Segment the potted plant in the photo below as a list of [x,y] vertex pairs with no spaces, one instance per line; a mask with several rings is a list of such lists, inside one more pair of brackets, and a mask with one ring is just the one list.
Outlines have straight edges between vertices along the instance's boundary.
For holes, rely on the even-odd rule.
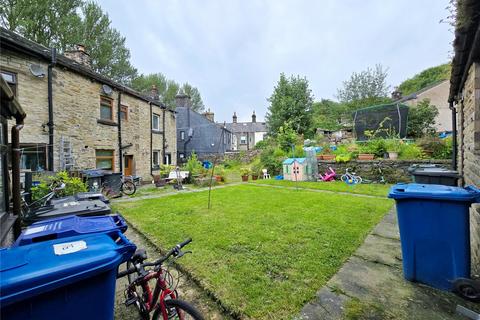
[[374,160],[375,155],[374,153],[373,146],[368,143],[370,142],[365,142],[365,143],[359,146],[359,149],[358,160]]
[[243,183],[244,182],[248,181],[248,178],[251,171],[250,168],[246,167],[242,167],[241,169],[240,167],[240,172]]
[[259,164],[252,166],[251,177],[252,175],[252,180],[257,180],[260,175],[261,177],[261,166]]
[[403,141],[399,139],[391,139],[387,141],[386,142],[386,149],[389,156],[389,159],[394,160],[398,159],[398,154],[400,151]]
[[324,146],[321,151],[320,154],[320,160],[334,161],[336,156],[332,153],[332,150],[330,146]]

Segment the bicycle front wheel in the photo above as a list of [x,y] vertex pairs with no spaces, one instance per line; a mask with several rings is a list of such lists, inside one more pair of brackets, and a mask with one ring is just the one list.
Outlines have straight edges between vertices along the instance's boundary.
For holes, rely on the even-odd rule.
[[198,320],[202,320],[204,319],[200,312],[194,307],[190,304],[182,300],[174,299],[165,300],[167,314],[166,318],[162,316],[160,308],[157,308],[154,313],[152,319],[155,320],[160,319],[165,320],[169,320],[173,319],[178,320],[191,320],[189,319]]
[[135,184],[131,181],[127,181],[123,182],[121,188],[123,189],[121,190],[124,194],[128,195],[132,195],[136,192],[136,188]]

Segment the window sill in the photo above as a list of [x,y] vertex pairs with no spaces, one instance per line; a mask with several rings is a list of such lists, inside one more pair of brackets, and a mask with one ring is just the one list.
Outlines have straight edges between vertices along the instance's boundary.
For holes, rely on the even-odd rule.
[[159,130],[157,130],[153,129],[152,132],[152,133],[157,134],[163,134],[163,131]]
[[106,125],[111,126],[117,126],[119,125],[115,122],[110,120],[101,119],[97,119],[97,123]]

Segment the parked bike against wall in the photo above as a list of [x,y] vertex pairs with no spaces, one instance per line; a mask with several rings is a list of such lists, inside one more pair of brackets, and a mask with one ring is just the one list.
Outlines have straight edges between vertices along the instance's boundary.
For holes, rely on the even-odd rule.
[[[177,259],[190,252],[180,250],[186,245],[190,243],[193,239],[188,239],[183,242],[178,244],[174,247],[164,256],[153,262],[145,262],[147,255],[145,250],[141,249],[136,251],[132,257],[127,263],[127,270],[118,273],[117,278],[128,276],[128,280],[129,284],[125,291],[125,306],[135,305],[142,319],[146,320],[150,320],[150,315],[153,311],[153,319],[160,319],[167,320],[176,319],[185,320],[190,319],[203,320],[203,316],[191,305],[183,300],[179,300],[176,288],[178,283],[164,265],[167,260],[172,257]],[[148,267],[154,267],[151,269],[145,269]]]
[[386,181],[383,174],[383,171],[380,164],[375,164],[374,166],[375,170],[374,171],[376,172],[377,176],[376,178],[372,180],[368,179],[363,179],[362,182],[364,184],[386,184]]
[[102,185],[100,189],[101,193],[105,195],[106,197],[111,198],[119,196],[121,196],[121,194],[129,195],[133,195],[136,191],[136,186],[134,182],[132,181],[131,177],[122,176],[120,181],[120,185],[119,188],[117,183],[117,188],[115,187],[115,183],[110,182],[106,182],[102,183]]

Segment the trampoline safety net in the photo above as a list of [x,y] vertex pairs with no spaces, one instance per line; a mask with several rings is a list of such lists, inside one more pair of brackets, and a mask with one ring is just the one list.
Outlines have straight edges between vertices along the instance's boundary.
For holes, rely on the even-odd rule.
[[367,140],[373,137],[377,137],[386,138],[392,135],[396,135],[401,138],[405,138],[407,133],[408,106],[401,104],[386,104],[360,109],[353,113],[354,123],[354,131],[358,141]]

